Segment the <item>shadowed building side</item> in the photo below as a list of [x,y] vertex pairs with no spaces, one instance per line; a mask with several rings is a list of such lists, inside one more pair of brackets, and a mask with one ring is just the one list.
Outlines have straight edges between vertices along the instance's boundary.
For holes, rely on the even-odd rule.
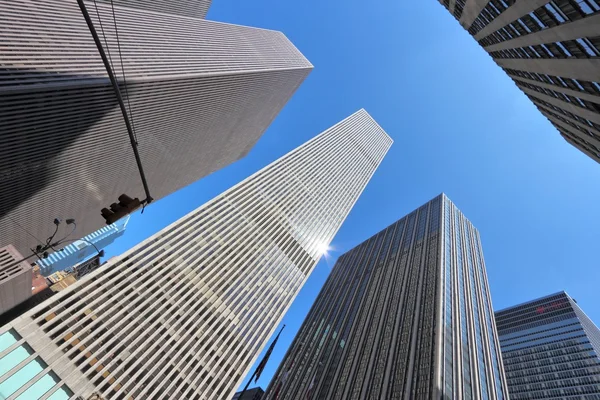
[[[78,226],[77,236],[86,236],[105,225],[99,211],[114,202],[123,193],[144,199],[144,192],[123,118],[97,50],[76,2],[41,0],[34,3],[19,0],[0,4],[0,35],[13,38],[0,51],[0,184],[0,244],[10,241],[24,254],[52,233],[53,218],[75,218]],[[115,11],[119,41],[115,33],[111,5],[100,2],[86,4],[110,57],[134,126],[140,153],[152,197],[159,199],[216,171],[245,156],[312,70],[312,66],[282,33],[116,6]],[[123,78],[119,53],[120,46],[125,74]]]

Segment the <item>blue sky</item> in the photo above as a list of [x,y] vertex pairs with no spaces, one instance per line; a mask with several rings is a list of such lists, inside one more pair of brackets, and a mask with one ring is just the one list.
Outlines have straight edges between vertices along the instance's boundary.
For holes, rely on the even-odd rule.
[[412,2],[384,0],[373,2],[346,0],[288,2],[279,0],[214,0],[207,19],[282,31],[316,67],[249,155],[244,159],[150,206],[143,215],[134,214],[126,234],[107,249],[107,256],[119,254],[360,108],[365,108],[396,141],[331,245],[335,249],[318,265],[283,320],[287,326],[258,384],[265,389],[337,258],[346,251],[443,191],[480,230],[495,310],[565,289],[596,323],[600,323],[599,284],[600,165],[568,144],[501,70],[436,0]]

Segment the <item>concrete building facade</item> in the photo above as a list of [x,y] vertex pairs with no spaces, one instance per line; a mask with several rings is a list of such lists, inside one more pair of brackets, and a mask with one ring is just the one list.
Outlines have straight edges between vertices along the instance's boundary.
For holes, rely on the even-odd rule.
[[600,330],[587,316],[572,297],[563,291],[495,312],[495,316],[510,396],[511,400],[540,399],[600,400]]
[[32,268],[28,262],[24,261],[18,262],[24,258],[14,247],[9,245],[0,249],[0,315],[20,304],[28,299],[32,296],[32,281],[33,277]]
[[263,399],[507,399],[507,393],[479,233],[446,196],[442,194],[341,256],[338,260],[269,386]]
[[596,161],[600,163],[600,2],[596,0],[518,0],[439,0],[442,4],[478,42],[557,129],[565,140]]
[[[53,233],[53,218],[75,218],[80,238],[106,225],[99,211],[115,202],[122,193],[143,200],[145,195],[124,120],[101,58],[76,1],[46,0],[34,1],[17,0],[0,3],[0,37],[9,38],[0,49],[0,244],[12,243],[23,255]],[[157,200],[226,166],[247,154],[312,69],[312,65],[281,32],[190,18],[197,12],[184,6],[208,5],[206,1],[152,1],[120,0],[113,7],[107,2],[85,2],[118,79],[136,136],[141,159],[152,197]],[[178,13],[157,13],[162,6]]]
[[[392,144],[392,140],[365,110],[360,110],[154,235],[4,327],[0,328],[0,334],[15,338],[14,347],[27,344],[61,381],[46,391],[49,396],[64,385],[69,391],[85,398],[95,393],[109,399],[182,399],[231,398],[339,228]],[[24,392],[29,386],[13,388],[13,395]],[[36,384],[32,378],[26,385]]]

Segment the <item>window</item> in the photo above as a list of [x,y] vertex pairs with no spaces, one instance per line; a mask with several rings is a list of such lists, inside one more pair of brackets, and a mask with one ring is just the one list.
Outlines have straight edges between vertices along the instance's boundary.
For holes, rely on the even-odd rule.
[[563,52],[567,57],[572,57],[572,55],[565,47],[561,42],[556,42],[556,44]]
[[551,0],[551,2],[545,5],[545,7],[558,21],[561,24],[568,20],[568,19],[556,5]]
[[533,12],[529,13],[529,16],[536,22],[539,27],[543,29],[546,28],[546,25],[542,22],[540,20],[535,14],[536,13]]
[[554,58],[555,56],[544,44],[540,44],[540,45],[546,52],[550,57]]
[[593,57],[597,55],[597,52],[594,47],[589,41],[588,39],[584,38],[579,38],[581,39],[576,39],[577,43],[585,50],[588,55]]

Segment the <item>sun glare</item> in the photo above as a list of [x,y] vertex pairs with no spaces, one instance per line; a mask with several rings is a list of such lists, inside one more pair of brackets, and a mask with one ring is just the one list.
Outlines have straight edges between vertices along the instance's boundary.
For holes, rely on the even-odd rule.
[[321,243],[320,245],[319,243],[317,250],[318,248],[319,254],[324,255],[330,250],[330,248],[327,244],[323,243]]

